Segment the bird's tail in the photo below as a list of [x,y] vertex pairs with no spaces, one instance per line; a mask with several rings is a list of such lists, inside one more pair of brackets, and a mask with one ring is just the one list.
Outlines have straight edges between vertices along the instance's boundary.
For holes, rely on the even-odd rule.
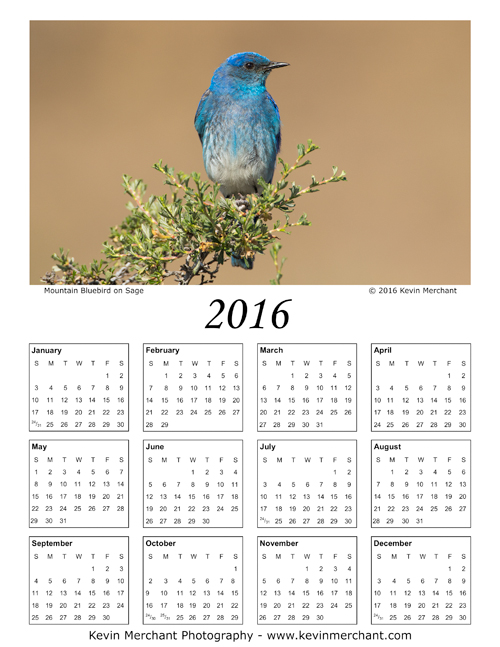
[[254,258],[249,258],[243,259],[239,256],[235,254],[232,254],[231,259],[231,265],[234,267],[241,267],[246,270],[253,269]]

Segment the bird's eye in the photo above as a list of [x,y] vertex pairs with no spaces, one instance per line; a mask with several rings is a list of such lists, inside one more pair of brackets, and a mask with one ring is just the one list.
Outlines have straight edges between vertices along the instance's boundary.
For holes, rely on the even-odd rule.
[[248,63],[245,63],[245,68],[250,70],[254,68],[254,63],[250,62],[246,62]]

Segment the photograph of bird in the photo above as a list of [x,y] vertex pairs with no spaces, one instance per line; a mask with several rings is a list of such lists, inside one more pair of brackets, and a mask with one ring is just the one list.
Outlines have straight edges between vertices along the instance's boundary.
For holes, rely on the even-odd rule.
[[[201,97],[195,117],[195,127],[202,144],[204,166],[210,180],[220,185],[220,190],[224,197],[241,197],[261,191],[258,181],[261,177],[268,184],[272,180],[281,143],[281,126],[278,106],[266,88],[266,80],[272,70],[290,65],[284,62],[276,62],[254,52],[245,52],[232,55],[214,72],[210,86]],[[232,265],[248,269],[253,268],[253,258],[243,259],[234,253],[231,258]]]

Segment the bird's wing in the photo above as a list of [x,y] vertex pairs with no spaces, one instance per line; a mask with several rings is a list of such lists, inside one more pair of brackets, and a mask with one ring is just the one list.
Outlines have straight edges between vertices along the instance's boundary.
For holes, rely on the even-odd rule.
[[205,105],[206,107],[207,100],[211,94],[211,92],[208,88],[203,94],[200,100],[196,113],[194,123],[197,132],[201,141],[203,141],[203,136],[205,128],[206,122],[206,115],[204,111]]
[[275,138],[276,144],[276,153],[280,152],[281,141],[280,118],[278,106],[270,94],[266,91],[266,98],[269,102],[272,108],[272,116],[273,114],[272,124],[274,131]]

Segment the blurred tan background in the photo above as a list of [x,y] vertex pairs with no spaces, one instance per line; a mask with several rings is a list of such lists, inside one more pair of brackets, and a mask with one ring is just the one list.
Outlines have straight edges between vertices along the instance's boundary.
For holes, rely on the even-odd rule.
[[[291,162],[296,158],[296,145],[310,138],[322,148],[311,156],[312,165],[298,172],[295,180],[304,185],[312,174],[319,178],[330,175],[332,164],[346,171],[348,182],[330,185],[297,201],[296,217],[305,211],[314,224],[283,237],[284,284],[470,284],[470,22],[63,22],[31,22],[31,284],[40,284],[40,277],[54,265],[49,255],[64,246],[82,264],[97,258],[111,226],[120,223],[127,213],[124,206],[128,199],[121,186],[122,173],[143,178],[152,193],[164,193],[160,174],[150,167],[161,158],[177,170],[204,172],[201,146],[192,121],[200,98],[209,85],[213,71],[233,52],[255,51],[273,60],[290,62],[290,67],[272,71],[266,86],[278,104],[282,120],[282,158]],[[228,262],[220,272],[215,284],[268,284],[275,271],[268,253],[258,257],[253,272],[230,267]]]

